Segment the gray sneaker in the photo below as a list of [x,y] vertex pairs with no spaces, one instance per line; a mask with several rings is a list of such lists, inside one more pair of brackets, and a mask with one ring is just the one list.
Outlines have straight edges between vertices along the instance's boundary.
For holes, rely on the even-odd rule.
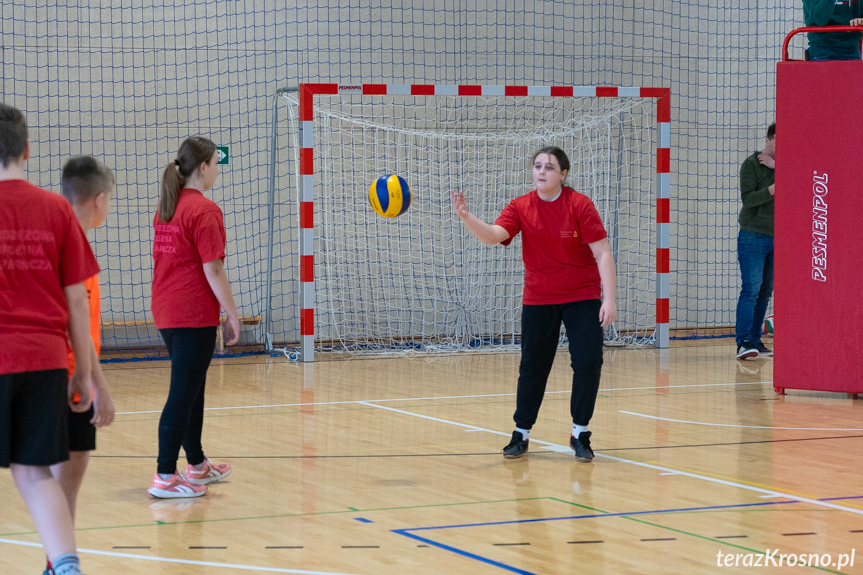
[[769,357],[773,356],[773,351],[765,346],[762,342],[759,342],[754,345],[759,354],[759,355]]
[[737,359],[750,359],[758,357],[759,353],[759,349],[748,340],[745,340],[739,344],[737,348]]

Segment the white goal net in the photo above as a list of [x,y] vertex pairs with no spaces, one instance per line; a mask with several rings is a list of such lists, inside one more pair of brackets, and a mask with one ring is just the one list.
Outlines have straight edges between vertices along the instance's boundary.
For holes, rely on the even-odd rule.
[[[509,247],[484,245],[469,234],[451,208],[450,190],[463,191],[472,212],[491,224],[510,200],[532,190],[531,159],[537,148],[557,144],[569,155],[572,165],[566,184],[593,199],[605,224],[617,267],[619,319],[605,337],[612,344],[644,345],[654,343],[656,282],[655,262],[656,128],[655,100],[635,97],[437,96],[340,94],[314,96],[314,184],[315,350],[380,353],[507,349],[519,344],[523,268],[519,236]],[[369,186],[381,175],[398,174],[411,186],[412,204],[405,215],[389,219],[376,215],[368,200]],[[283,95],[290,106],[294,150],[301,146],[296,94]]]

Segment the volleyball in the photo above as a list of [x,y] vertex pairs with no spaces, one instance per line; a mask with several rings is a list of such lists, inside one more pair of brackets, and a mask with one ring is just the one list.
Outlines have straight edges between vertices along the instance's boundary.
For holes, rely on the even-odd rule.
[[771,314],[765,318],[763,326],[763,335],[774,335],[774,316]]
[[370,187],[369,196],[372,207],[377,214],[386,218],[396,217],[406,212],[410,206],[412,195],[408,183],[402,177],[392,174],[379,177]]

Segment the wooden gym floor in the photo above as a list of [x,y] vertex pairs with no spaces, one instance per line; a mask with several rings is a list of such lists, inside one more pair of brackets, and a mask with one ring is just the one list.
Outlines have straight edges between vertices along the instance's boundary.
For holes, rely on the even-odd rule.
[[[658,350],[606,348],[602,385],[592,426],[595,463],[576,463],[567,445],[570,429],[567,354],[559,354],[527,457],[506,461],[498,454],[511,435],[518,354],[498,354],[321,361],[311,366],[263,356],[216,360],[210,370],[204,441],[208,457],[233,464],[233,474],[200,499],[163,501],[150,498],[145,491],[155,468],[157,425],[168,382],[168,362],[105,364],[119,414],[115,423],[101,434],[79,501],[77,540],[85,574],[322,573],[326,574],[637,573],[641,574],[758,572],[792,572],[863,573],[863,423],[861,402],[844,395],[789,390],[788,396],[773,395],[771,359],[736,362],[733,340],[721,339]],[[6,500],[0,520],[0,573],[39,573],[45,561],[32,523],[7,470],[1,470],[0,489]],[[783,553],[785,565],[802,560],[811,567],[778,567]]]

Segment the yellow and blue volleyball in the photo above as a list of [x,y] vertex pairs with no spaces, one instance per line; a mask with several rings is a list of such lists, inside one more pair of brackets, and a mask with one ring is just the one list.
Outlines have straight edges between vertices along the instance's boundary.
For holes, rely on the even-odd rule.
[[410,206],[412,196],[410,188],[405,179],[393,174],[381,176],[371,185],[369,195],[371,204],[375,212],[379,215],[386,218],[393,218],[405,213]]

